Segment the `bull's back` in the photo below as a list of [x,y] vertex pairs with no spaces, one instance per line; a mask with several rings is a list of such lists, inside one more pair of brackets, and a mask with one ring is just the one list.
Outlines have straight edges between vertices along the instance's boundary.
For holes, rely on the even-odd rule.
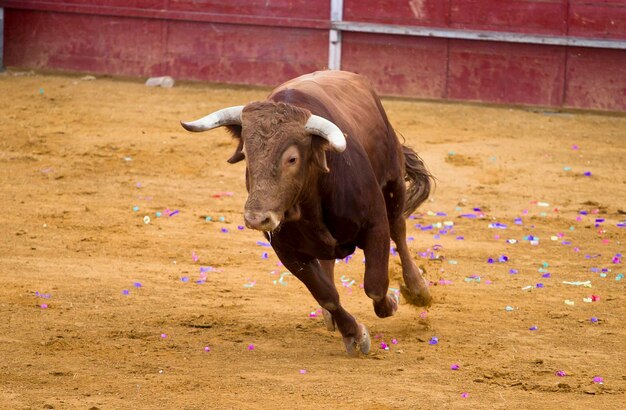
[[389,124],[376,93],[365,78],[357,74],[340,71],[319,71],[296,78],[285,83],[275,89],[268,99],[283,101],[306,108],[314,114],[328,119],[336,124],[347,135],[348,147],[356,142],[365,150],[373,169],[379,184],[383,185],[391,178],[395,178],[400,171],[398,155],[399,144],[395,134]]

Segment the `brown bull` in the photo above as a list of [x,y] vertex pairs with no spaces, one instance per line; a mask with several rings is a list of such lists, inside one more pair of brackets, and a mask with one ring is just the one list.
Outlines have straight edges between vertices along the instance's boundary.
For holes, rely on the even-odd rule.
[[412,260],[406,243],[404,218],[416,209],[430,194],[431,178],[422,161],[413,150],[401,144],[390,124],[379,99],[367,81],[358,74],[336,71],[324,71],[305,75],[287,82],[275,89],[265,101],[224,109],[195,121],[181,124],[189,131],[203,131],[225,125],[238,140],[238,146],[229,163],[246,160],[246,186],[249,194],[244,211],[244,218],[247,226],[264,232],[279,258],[289,271],[303,282],[323,309],[327,328],[338,327],[349,354],[368,353],[370,346],[370,338],[366,328],[342,307],[334,282],[334,261],[353,253],[357,247],[362,248],[366,258],[364,280],[365,293],[372,299],[376,314],[382,318],[393,315],[397,308],[398,301],[395,295],[388,295],[388,268],[390,237],[395,243],[401,259],[404,283],[403,294],[413,305],[428,306],[431,300],[426,282]]

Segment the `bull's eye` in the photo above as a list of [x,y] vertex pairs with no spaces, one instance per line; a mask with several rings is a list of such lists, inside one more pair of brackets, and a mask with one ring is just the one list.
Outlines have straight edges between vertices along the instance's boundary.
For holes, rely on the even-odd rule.
[[290,169],[294,169],[299,164],[300,156],[297,146],[291,146],[285,150],[282,155],[282,166]]

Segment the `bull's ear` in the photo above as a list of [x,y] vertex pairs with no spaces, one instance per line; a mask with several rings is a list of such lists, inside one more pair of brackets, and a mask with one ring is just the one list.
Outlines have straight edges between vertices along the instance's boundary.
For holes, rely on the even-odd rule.
[[312,137],[312,141],[311,145],[312,149],[312,161],[322,172],[326,173],[331,172],[327,165],[326,154],[326,150],[330,149],[328,141],[327,141],[321,137],[314,135]]
[[241,125],[228,125],[226,127],[231,135],[237,139],[238,139],[238,144],[236,149],[232,156],[226,162],[233,164],[242,161],[245,157],[243,150],[243,140],[241,136],[242,130]]

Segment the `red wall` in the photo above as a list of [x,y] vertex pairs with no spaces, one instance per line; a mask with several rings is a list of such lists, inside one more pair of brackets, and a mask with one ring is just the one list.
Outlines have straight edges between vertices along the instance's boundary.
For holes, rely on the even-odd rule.
[[[5,65],[139,76],[171,75],[177,78],[243,84],[275,85],[300,74],[326,68],[328,59],[330,0],[194,0],[0,0],[0,7],[5,7]],[[381,93],[414,97],[626,111],[626,50],[557,46],[349,32],[342,33],[342,69],[363,73],[369,77]],[[462,30],[480,30],[554,36],[571,36],[626,41],[626,0],[411,0],[400,2],[381,0],[344,0],[343,20],[350,21]]]

